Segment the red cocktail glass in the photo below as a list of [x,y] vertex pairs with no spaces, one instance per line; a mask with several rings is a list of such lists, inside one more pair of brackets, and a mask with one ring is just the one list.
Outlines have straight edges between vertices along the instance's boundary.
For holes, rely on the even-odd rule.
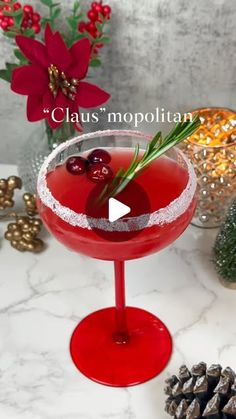
[[[164,156],[156,160],[115,198],[135,209],[130,214],[113,223],[109,223],[108,217],[92,216],[88,212],[88,201],[96,186],[85,174],[77,176],[70,174],[66,169],[65,160],[71,156],[78,155],[85,157],[94,149],[100,148],[105,149],[110,153],[111,159],[110,166],[115,174],[120,167],[127,168],[132,160],[135,145],[139,144],[141,155],[151,137],[142,133],[131,131],[112,131],[108,130],[83,135],[62,144],[47,158],[40,171],[38,182],[38,209],[44,223],[50,232],[63,244],[73,250],[91,257],[105,260],[114,261],[115,275],[115,307],[106,308],[90,314],[79,323],[72,336],[70,348],[73,361],[81,372],[94,381],[111,386],[129,386],[144,382],[154,377],[164,369],[170,358],[172,350],[172,340],[168,330],[161,320],[147,311],[133,307],[127,307],[125,303],[125,291],[124,264],[126,260],[138,258],[154,253],[170,244],[183,232],[190,222],[196,206],[196,178],[192,166],[179,149],[173,149]],[[149,203],[149,213],[144,214],[145,208],[137,191],[137,187],[143,191]],[[144,215],[147,218],[143,226]]]

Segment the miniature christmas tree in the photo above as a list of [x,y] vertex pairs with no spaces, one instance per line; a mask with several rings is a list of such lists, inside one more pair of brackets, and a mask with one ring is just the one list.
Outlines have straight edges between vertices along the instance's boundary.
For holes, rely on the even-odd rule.
[[214,248],[214,262],[218,273],[222,279],[223,284],[231,288],[236,288],[236,200],[234,200],[228,211],[225,221],[216,240]]

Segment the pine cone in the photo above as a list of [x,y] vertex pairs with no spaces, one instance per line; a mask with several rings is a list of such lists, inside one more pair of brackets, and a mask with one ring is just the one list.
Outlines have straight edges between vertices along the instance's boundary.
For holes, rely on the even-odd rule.
[[229,419],[236,418],[236,373],[229,367],[224,369],[219,365],[211,365],[208,369],[206,364],[202,362],[193,366],[190,372],[184,364],[180,368],[178,377],[174,375],[166,380],[166,385],[165,392],[168,396],[165,409],[168,414],[176,419],[198,419],[202,418],[213,419]]

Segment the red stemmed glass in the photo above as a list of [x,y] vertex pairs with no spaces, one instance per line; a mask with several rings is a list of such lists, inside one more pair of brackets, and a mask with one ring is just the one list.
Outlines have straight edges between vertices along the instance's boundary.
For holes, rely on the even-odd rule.
[[98,185],[91,180],[86,173],[76,176],[67,171],[65,163],[70,156],[78,155],[86,158],[93,149],[104,149],[110,154],[111,160],[109,164],[114,174],[120,167],[127,168],[132,160],[135,145],[139,144],[141,157],[151,136],[136,131],[114,131],[108,130],[81,135],[60,145],[51,153],[42,166],[38,180],[38,209],[44,223],[53,236],[70,249],[91,257],[114,262],[115,282],[115,306],[102,309],[90,314],[79,323],[72,335],[70,346],[71,356],[78,369],[89,378],[102,384],[113,386],[129,386],[144,382],[154,377],[162,371],[169,361],[172,350],[172,341],[170,333],[161,320],[151,313],[142,309],[126,306],[125,299],[125,261],[143,257],[158,251],[170,244],[183,232],[190,222],[196,206],[196,178],[192,165],[177,147],[153,162],[115,198],[132,208],[130,214],[114,222],[110,222],[104,204],[103,213],[96,209],[96,204],[92,205],[93,214],[88,204],[97,192]]

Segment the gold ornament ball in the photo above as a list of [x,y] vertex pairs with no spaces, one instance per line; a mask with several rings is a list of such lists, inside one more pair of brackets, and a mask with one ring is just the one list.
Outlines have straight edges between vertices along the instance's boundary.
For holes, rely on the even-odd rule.
[[27,217],[22,217],[24,216],[20,217],[17,217],[17,224],[20,225],[25,225],[23,224],[27,221]]
[[4,179],[0,179],[0,189],[4,191],[7,189],[8,185],[7,180]]
[[8,232],[5,232],[4,236],[6,240],[7,240],[11,241],[12,239],[12,233],[10,231],[6,231]]
[[21,226],[23,232],[28,232],[30,228],[30,223],[26,222]]
[[35,226],[37,226],[41,227],[42,225],[42,220],[40,219],[34,219],[33,221]]
[[18,229],[18,227],[16,223],[11,223],[8,225],[8,229],[9,231],[13,231],[17,229]]
[[27,250],[33,252],[35,248],[35,247],[33,243],[28,243],[27,246]]
[[8,185],[8,187],[10,190],[17,189],[21,189],[22,187],[22,182],[20,178],[16,176],[10,176],[7,181]]
[[22,234],[20,230],[15,230],[12,234],[13,239],[16,240],[20,240],[22,236]]
[[29,193],[25,193],[23,196],[23,198],[26,202],[31,200],[32,195]]
[[44,246],[44,242],[40,239],[35,239],[34,244],[34,252],[41,252],[43,250]]
[[32,241],[34,238],[35,237],[32,233],[28,232],[29,233],[25,233],[23,236],[23,238],[26,239],[24,240],[28,242],[32,242]]
[[[37,213],[36,196],[30,193],[26,193],[22,196],[25,203],[25,209],[26,215],[18,215],[14,213],[8,215],[15,217],[15,222],[10,222],[4,235],[5,239],[9,241],[12,247],[22,252],[24,251],[39,252],[43,250],[44,246],[44,242],[37,237],[41,230],[42,224],[42,220],[33,218]],[[16,176],[11,176],[7,179],[0,179],[0,211],[14,206],[14,189],[22,189],[22,182],[20,178]]]
[[5,208],[9,208],[13,207],[14,203],[13,200],[9,199],[5,199],[7,200],[4,200],[3,204],[5,205]]

